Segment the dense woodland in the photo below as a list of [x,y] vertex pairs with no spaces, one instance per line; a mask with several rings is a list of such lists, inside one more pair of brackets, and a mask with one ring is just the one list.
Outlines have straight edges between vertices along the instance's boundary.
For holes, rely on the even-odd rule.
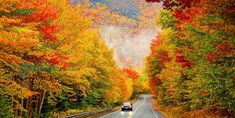
[[[155,97],[157,107],[173,118],[195,117],[195,113],[198,117],[225,117],[230,118],[235,117],[235,0],[229,0],[130,0],[138,6],[140,10],[140,16],[131,18],[111,10],[105,4],[97,3],[92,3],[88,0],[82,0],[78,3],[73,0],[0,0],[0,118],[14,118],[12,117],[35,118],[57,117],[63,115],[120,105],[123,102],[135,97],[138,93],[147,92],[149,86],[151,92]],[[151,51],[149,55],[146,59],[145,70],[146,75],[130,66],[122,69],[116,63],[114,57],[114,53],[100,37],[100,27],[105,25],[125,26],[134,34],[138,34],[138,30],[145,28],[150,28],[155,29],[159,26],[162,30],[156,34],[156,38],[152,42],[150,47]],[[161,11],[153,6],[158,3],[163,6]]]
[[[147,78],[138,74],[134,69],[130,68],[121,69],[117,67],[113,58],[113,53],[100,38],[99,33],[98,26],[105,22],[116,23],[118,21],[110,22],[114,18],[129,19],[116,13],[111,14],[105,5],[99,4],[91,8],[88,0],[78,4],[68,3],[67,0],[0,0],[0,118],[25,117],[31,118],[48,117],[57,117],[57,113],[66,111],[71,112],[80,112],[118,105],[124,101],[128,100],[135,94],[147,90]],[[109,20],[104,18],[109,17]]]
[[169,108],[176,111],[173,117],[196,117],[195,115],[189,114],[197,110],[197,117],[206,117],[206,114],[212,113],[211,118],[220,117],[226,117],[230,118],[235,117],[235,35],[235,0],[145,0],[148,2],[161,2],[163,5],[163,9],[157,19],[157,23],[164,30],[157,34],[156,38],[151,45],[151,53],[147,59],[147,71],[151,81],[150,84],[151,90],[155,95],[160,106],[165,109]]

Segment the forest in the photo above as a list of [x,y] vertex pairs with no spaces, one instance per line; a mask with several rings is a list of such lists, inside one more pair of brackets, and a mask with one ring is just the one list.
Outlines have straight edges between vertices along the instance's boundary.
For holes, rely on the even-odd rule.
[[115,1],[111,3],[107,0],[103,3],[96,0],[0,0],[0,118],[52,118],[70,114],[83,112],[110,107],[120,106],[124,102],[137,97],[141,93],[152,93],[155,107],[170,118],[192,118],[196,116],[200,118],[235,118],[235,0],[229,0],[122,0],[122,2]]
[[[88,0],[81,3],[70,3],[66,0],[1,0],[0,3],[0,90],[0,118],[25,117],[31,118],[48,117],[56,117],[57,113],[62,112],[80,112],[117,105],[125,101],[130,99],[133,95],[148,90],[147,78],[138,73],[134,68],[129,67],[122,69],[116,66],[113,56],[113,51],[100,39],[98,26],[104,23],[119,23],[113,20],[116,18],[129,20],[129,19],[117,13],[112,13],[113,16],[109,16],[110,12],[104,4],[96,4],[96,6],[91,8]],[[110,17],[108,21],[106,17]]]
[[157,34],[155,39],[151,45],[151,54],[147,57],[146,66],[150,81],[150,87],[157,99],[157,104],[159,105],[168,112],[171,113],[169,117],[196,117],[194,116],[205,118],[230,118],[235,117],[235,47],[235,4],[234,0],[145,0],[148,2],[160,2],[164,5],[156,22],[164,30]]

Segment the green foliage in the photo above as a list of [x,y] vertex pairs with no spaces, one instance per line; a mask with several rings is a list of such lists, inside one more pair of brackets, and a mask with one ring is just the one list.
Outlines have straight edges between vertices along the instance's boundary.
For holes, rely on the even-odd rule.
[[[235,57],[235,52],[234,48],[235,44],[234,31],[234,24],[231,24],[231,17],[226,13],[230,13],[230,10],[223,8],[215,8],[219,3],[224,7],[228,5],[229,1],[224,4],[223,0],[212,1],[206,0],[192,4],[192,6],[185,8],[174,6],[176,10],[163,10],[162,13],[158,19],[158,23],[164,31],[160,35],[158,39],[161,42],[156,45],[153,44],[151,48],[152,53],[147,59],[147,71],[150,78],[150,85],[153,90],[153,92],[157,97],[160,105],[167,106],[178,106],[183,107],[185,111],[201,110],[205,110],[228,117],[234,117],[235,113],[235,86],[234,81],[235,73],[235,65],[234,61]],[[167,51],[171,60],[164,63],[159,63],[163,59],[161,56],[163,50]],[[173,36],[162,38],[163,34],[170,28],[174,29],[175,34]]]
[[161,10],[160,13],[159,17],[157,19],[157,23],[160,27],[161,26],[162,29],[166,29],[172,27],[170,28],[174,27],[174,18],[171,13],[170,11],[165,10]]
[[11,113],[13,113],[13,109],[10,104],[9,99],[7,96],[1,95],[0,96],[0,117],[5,118],[13,118],[13,114]]
[[31,9],[14,9],[16,10],[12,10],[11,12],[12,14],[25,15],[29,15],[27,16],[32,15],[32,11],[34,10]]

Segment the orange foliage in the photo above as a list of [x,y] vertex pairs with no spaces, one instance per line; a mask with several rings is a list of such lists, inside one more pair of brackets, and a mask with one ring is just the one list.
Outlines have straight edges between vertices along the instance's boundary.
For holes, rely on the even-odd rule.
[[56,65],[63,66],[65,68],[69,67],[70,64],[64,60],[68,59],[69,58],[65,55],[57,52],[54,53],[48,54],[44,56],[44,60],[45,59],[52,65]]
[[119,95],[122,97],[122,101],[126,101],[127,100],[131,97],[132,93],[132,80],[127,80],[130,78],[120,77],[118,81],[119,81],[119,86],[121,94]]

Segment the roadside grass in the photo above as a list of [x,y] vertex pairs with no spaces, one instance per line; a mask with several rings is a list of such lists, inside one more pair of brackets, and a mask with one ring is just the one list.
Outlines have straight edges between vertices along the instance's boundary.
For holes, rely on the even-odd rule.
[[184,111],[183,107],[181,106],[170,106],[163,108],[159,106],[156,99],[154,98],[152,98],[152,101],[155,109],[156,109],[166,118],[223,118],[223,116],[219,116],[218,114],[212,113],[205,110],[201,110],[189,111],[191,112]]
[[50,118],[57,118],[66,117],[64,116],[72,115],[80,113],[92,111],[97,110],[102,108],[91,107],[87,107],[85,110],[77,109],[70,109],[66,111],[62,112],[56,112],[51,115]]

